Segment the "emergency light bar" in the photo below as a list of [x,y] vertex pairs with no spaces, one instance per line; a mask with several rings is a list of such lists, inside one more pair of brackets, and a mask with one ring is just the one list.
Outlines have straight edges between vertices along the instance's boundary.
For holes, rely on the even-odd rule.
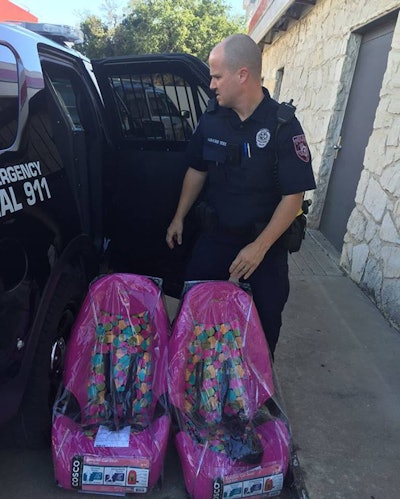
[[83,33],[80,29],[71,27],[72,26],[44,23],[18,22],[14,22],[12,23],[17,24],[36,33],[51,39],[59,43],[71,43],[78,44],[83,43],[84,39]]

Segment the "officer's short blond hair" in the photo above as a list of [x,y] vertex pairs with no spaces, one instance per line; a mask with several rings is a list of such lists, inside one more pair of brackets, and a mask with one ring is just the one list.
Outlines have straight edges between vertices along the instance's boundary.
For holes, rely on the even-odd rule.
[[260,78],[262,66],[262,56],[261,51],[257,44],[250,36],[243,34],[233,34],[222,40],[219,45],[224,49],[224,61],[230,71],[235,71],[243,67],[247,67],[254,78]]

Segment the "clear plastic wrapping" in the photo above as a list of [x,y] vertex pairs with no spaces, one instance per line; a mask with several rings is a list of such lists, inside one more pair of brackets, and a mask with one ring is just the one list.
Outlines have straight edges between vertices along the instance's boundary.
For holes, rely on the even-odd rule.
[[186,487],[189,494],[196,499],[256,497],[272,497],[280,494],[289,464],[291,440],[289,426],[276,400],[270,355],[264,333],[256,310],[251,295],[237,284],[221,281],[191,283],[183,298],[179,312],[175,320],[169,345],[169,366],[168,377],[169,397],[178,425],[175,441],[182,466]]
[[161,476],[170,430],[170,416],[167,406],[167,345],[169,332],[169,322],[162,297],[161,281],[134,274],[112,274],[101,277],[92,283],[73,328],[67,351],[62,389],[54,407],[52,438],[52,447],[56,481],[60,486],[88,492],[109,493],[146,492],[154,486]]

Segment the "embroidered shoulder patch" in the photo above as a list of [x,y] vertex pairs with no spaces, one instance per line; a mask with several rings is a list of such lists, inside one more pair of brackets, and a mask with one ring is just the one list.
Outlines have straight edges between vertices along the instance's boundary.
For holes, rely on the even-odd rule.
[[297,135],[292,138],[296,154],[299,158],[300,159],[305,162],[309,162],[310,160],[310,154],[307,142],[304,134],[300,135]]

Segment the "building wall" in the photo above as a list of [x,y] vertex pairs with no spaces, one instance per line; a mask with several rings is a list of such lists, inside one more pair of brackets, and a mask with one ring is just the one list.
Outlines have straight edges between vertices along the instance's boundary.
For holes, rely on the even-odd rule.
[[21,7],[8,0],[0,0],[0,22],[5,21],[18,21],[37,22],[38,18],[32,14]]
[[[400,7],[400,2],[391,0],[319,0],[304,18],[294,24],[271,44],[263,46],[263,71],[264,85],[274,94],[280,69],[285,68],[278,100],[294,99],[298,115],[305,130],[313,157],[313,166],[318,186],[314,193],[310,193],[313,201],[309,222],[312,227],[318,229],[335,154],[334,146],[338,140],[354,71],[361,39],[354,31],[376,20]],[[400,24],[397,20],[373,128],[365,153],[363,169],[356,194],[355,207],[349,219],[341,256],[341,264],[351,277],[364,289],[394,326],[400,327],[400,163],[399,140],[400,120]]]
[[349,219],[342,254],[341,263],[351,276],[374,300],[395,326],[400,327],[400,141],[399,137],[400,125],[400,22],[397,23],[393,38],[391,51],[380,95],[380,104],[377,110],[373,130],[366,151],[363,170],[356,194],[356,205]]

